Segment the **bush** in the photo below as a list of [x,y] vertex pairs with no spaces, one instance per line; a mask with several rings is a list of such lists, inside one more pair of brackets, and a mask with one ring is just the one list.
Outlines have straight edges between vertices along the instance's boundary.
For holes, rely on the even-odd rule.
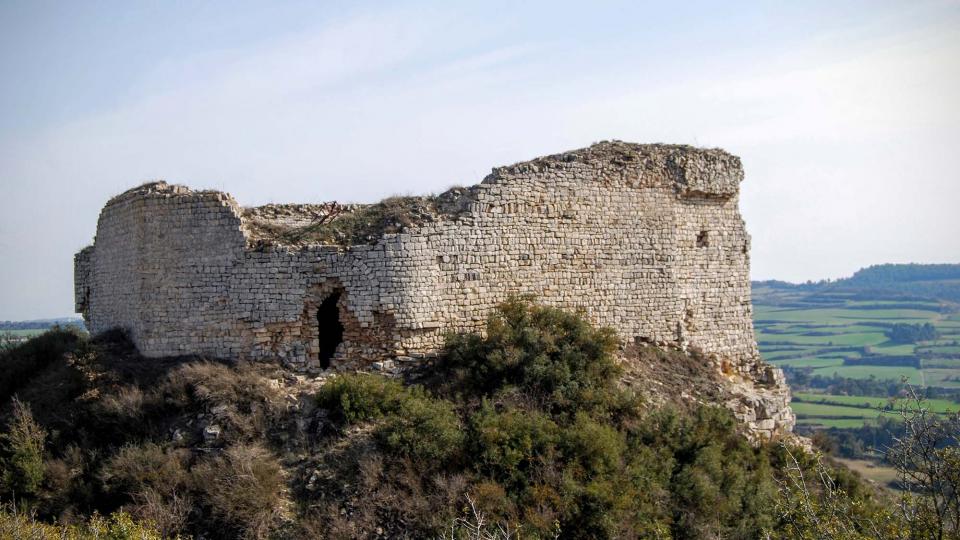
[[0,439],[3,443],[2,476],[4,491],[19,496],[36,495],[44,479],[44,465],[43,456],[46,433],[35,421],[29,407],[14,397],[12,404],[12,413],[5,433],[0,434]]
[[431,399],[422,392],[414,390],[401,400],[397,409],[387,416],[384,424],[378,431],[378,438],[386,449],[393,454],[411,458],[426,464],[443,464],[460,453],[464,439],[464,435],[460,427],[459,420],[453,409],[452,403],[443,400]]
[[12,509],[0,508],[0,538],[13,539],[28,538],[34,540],[160,540],[165,537],[149,523],[137,523],[126,512],[116,512],[105,518],[97,515],[82,523],[70,525],[52,525],[38,522],[30,515],[16,512]]
[[188,465],[190,454],[189,450],[164,448],[154,443],[147,443],[140,445],[129,445],[122,448],[103,465],[100,476],[108,492],[119,493],[131,496],[146,489],[168,492],[183,491],[189,487],[189,478]]
[[150,524],[165,538],[171,538],[176,537],[186,529],[188,520],[194,505],[193,499],[187,494],[182,494],[175,492],[168,494],[146,488],[135,494],[133,498],[134,504],[130,509],[133,516],[141,523]]
[[495,480],[513,494],[518,494],[524,491],[529,484],[541,475],[544,466],[556,459],[560,429],[548,416],[537,411],[526,411],[518,409],[510,409],[497,413],[488,402],[470,420],[470,451],[475,467],[481,474]]
[[318,404],[331,412],[331,419],[342,425],[347,425],[380,418],[388,413],[397,411],[408,394],[400,382],[380,376],[368,374],[344,374],[327,381],[320,390],[317,397]]
[[516,386],[550,412],[573,413],[580,409],[598,409],[608,405],[607,398],[617,394],[616,382],[621,370],[613,357],[618,341],[613,330],[608,328],[596,329],[579,315],[534,304],[530,297],[511,299],[501,304],[488,321],[486,337],[474,335],[452,335],[447,338],[444,367],[452,372],[464,390],[481,395],[491,395],[505,387]]
[[563,449],[565,455],[582,469],[582,477],[586,478],[609,475],[618,472],[623,465],[623,456],[626,450],[626,435],[611,426],[599,423],[582,414],[577,416],[576,420],[572,426],[564,431],[560,444]]
[[152,523],[166,536],[182,532],[185,527],[192,503],[190,492],[193,483],[189,469],[190,451],[183,449],[164,448],[152,442],[139,445],[129,445],[122,448],[104,464],[100,471],[100,478],[107,493],[132,501],[131,511],[139,519]]
[[377,430],[377,440],[386,450],[394,455],[413,459],[422,463],[440,464],[460,453],[463,442],[463,433],[451,402],[430,397],[421,387],[406,387],[401,383],[382,376],[369,374],[346,374],[337,376],[322,387],[316,398],[320,406],[330,411],[332,420],[341,425],[383,419]]
[[238,444],[228,448],[218,455],[203,462],[195,468],[197,487],[202,491],[204,502],[208,505],[213,516],[224,526],[245,538],[267,538],[275,531],[285,510],[286,503],[283,493],[285,483],[280,463],[268,450],[257,444]]
[[925,531],[909,531],[897,517],[887,509],[872,502],[856,489],[849,491],[845,486],[858,486],[859,482],[851,484],[850,472],[843,468],[833,469],[825,465],[819,457],[783,447],[782,452],[785,459],[779,492],[775,500],[777,523],[767,531],[766,537],[773,539],[809,538],[847,540],[887,539],[944,538]]
[[729,411],[715,407],[700,406],[688,415],[675,410],[665,410],[652,414],[637,430],[638,443],[669,452],[671,469],[668,483],[674,510],[673,534],[677,538],[695,538],[718,535],[722,537],[748,537],[757,535],[772,523],[770,503],[777,493],[768,447],[752,447],[737,429],[737,422]]

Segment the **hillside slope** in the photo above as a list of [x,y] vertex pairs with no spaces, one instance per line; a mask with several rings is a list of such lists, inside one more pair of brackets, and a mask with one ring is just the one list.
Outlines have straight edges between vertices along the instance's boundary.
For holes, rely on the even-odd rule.
[[[193,357],[144,360],[119,333],[90,340],[67,332],[51,332],[2,354],[0,361],[15,377],[3,379],[3,417],[9,427],[16,418],[13,394],[32,412],[43,440],[29,470],[40,475],[24,476],[22,447],[5,440],[0,446],[3,479],[15,479],[19,504],[33,507],[39,519],[69,522],[97,511],[104,515],[123,507],[138,519],[155,523],[164,534],[184,533],[209,538],[425,538],[473,525],[480,514],[491,529],[504,526],[529,538],[702,537],[761,537],[765,530],[777,530],[779,492],[775,480],[789,460],[782,446],[750,443],[729,411],[707,405],[723,381],[706,374],[709,360],[651,346],[637,352],[655,365],[650,372],[626,374],[636,384],[624,386],[613,335],[562,311],[521,303],[505,304],[489,324],[485,337],[469,334],[451,338],[439,363],[430,370],[405,373],[402,379],[375,374],[342,374],[326,381],[289,373],[274,365],[220,362]],[[654,403],[643,384],[662,384],[657,401],[673,394],[675,403]],[[872,497],[850,477],[841,475],[841,483],[859,497]],[[4,480],[1,497],[10,501],[14,485]],[[675,378],[652,383],[657,371],[671,372]]]

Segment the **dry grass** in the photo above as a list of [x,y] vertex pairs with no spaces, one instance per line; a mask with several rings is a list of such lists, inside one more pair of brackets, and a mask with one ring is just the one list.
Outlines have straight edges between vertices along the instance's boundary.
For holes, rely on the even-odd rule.
[[284,243],[295,244],[316,243],[348,246],[352,245],[374,243],[385,234],[395,233],[414,225],[433,221],[437,213],[435,197],[391,197],[377,203],[358,207],[352,211],[344,213],[328,221],[300,228],[291,229],[279,234],[279,240]]
[[284,396],[268,376],[275,375],[273,367],[244,363],[233,366],[210,362],[196,362],[183,365],[169,373],[161,382],[156,391],[163,399],[165,404],[184,410],[198,410],[208,413],[216,423],[224,428],[224,441],[231,442],[250,440],[266,436],[272,427],[283,425],[282,418],[286,412]]
[[188,471],[190,451],[182,449],[164,448],[155,443],[147,443],[140,445],[130,445],[124,447],[105,463],[101,470],[100,477],[109,492],[118,492],[133,495],[145,489],[166,493],[184,491],[192,484]]
[[210,506],[213,516],[225,526],[237,532],[240,537],[255,539],[268,538],[280,525],[289,504],[284,495],[286,485],[281,465],[272,453],[259,444],[239,444],[230,447],[218,455],[203,462],[194,469],[198,487],[204,492],[204,502]]

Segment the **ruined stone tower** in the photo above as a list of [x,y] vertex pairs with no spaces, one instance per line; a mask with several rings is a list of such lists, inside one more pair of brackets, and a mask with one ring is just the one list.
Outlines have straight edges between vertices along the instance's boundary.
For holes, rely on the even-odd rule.
[[582,310],[593,323],[615,328],[625,343],[646,342],[693,347],[711,357],[732,377],[751,386],[738,415],[757,429],[768,432],[792,427],[787,390],[778,371],[761,362],[753,334],[749,274],[749,239],[738,209],[739,185],[743,177],[740,159],[725,152],[680,146],[603,142],[590,147],[496,169],[477,186],[453,189],[438,196],[389,199],[373,205],[305,204],[241,208],[230,195],[156,182],[137,187],[111,199],[101,212],[94,244],[75,256],[76,310],[84,315],[92,334],[122,326],[145,356],[194,355],[278,361],[305,371],[359,367],[384,359],[411,361],[437,353],[446,332],[480,330],[490,310],[510,295],[532,293],[544,304]]

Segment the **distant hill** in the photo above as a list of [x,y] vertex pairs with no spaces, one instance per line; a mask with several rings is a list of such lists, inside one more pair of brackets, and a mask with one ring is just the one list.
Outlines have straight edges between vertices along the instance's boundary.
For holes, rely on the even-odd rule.
[[936,300],[960,303],[960,264],[880,264],[861,269],[848,278],[796,284],[774,280],[754,282],[754,288],[807,294],[807,301],[818,302],[818,295],[834,296],[839,294],[849,298],[855,298],[861,296],[866,300],[890,299],[895,300],[916,300],[921,301]]

